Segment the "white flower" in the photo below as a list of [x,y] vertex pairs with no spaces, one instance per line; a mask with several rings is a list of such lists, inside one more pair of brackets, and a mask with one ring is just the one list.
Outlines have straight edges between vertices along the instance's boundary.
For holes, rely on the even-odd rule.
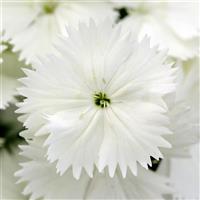
[[1,29],[0,30],[0,66],[3,62],[2,54],[8,47],[6,44],[7,40],[5,39],[5,35],[3,33]]
[[[190,147],[190,149],[191,157],[186,159],[180,158],[175,158],[171,160],[170,169],[170,174],[169,179],[173,182],[173,186],[176,192],[175,196],[174,194],[174,199],[199,199],[199,172],[199,157],[198,159],[200,143],[197,144]],[[176,198],[177,195],[180,198]]]
[[119,27],[113,28],[111,22],[106,21],[97,25],[91,20],[89,27],[81,23],[78,31],[72,29],[68,29],[69,38],[62,38],[60,46],[58,46],[60,53],[59,57],[51,56],[36,62],[33,66],[35,70],[25,70],[27,77],[21,80],[26,86],[19,89],[20,94],[28,98],[21,104],[18,112],[25,114],[24,125],[36,136],[47,134],[45,143],[48,147],[47,155],[50,162],[58,161],[56,166],[58,171],[62,174],[72,165],[74,177],[79,178],[83,167],[91,177],[95,164],[100,172],[107,166],[110,176],[114,176],[115,170],[118,164],[124,178],[126,174],[128,166],[134,174],[137,174],[136,162],[139,162],[143,167],[147,168],[151,164],[150,155],[157,159],[163,156],[157,147],[171,147],[170,143],[163,139],[162,135],[172,133],[168,128],[169,123],[168,118],[165,114],[167,108],[161,97],[165,94],[173,91],[175,87],[173,82],[175,69],[171,68],[171,64],[164,64],[166,57],[164,52],[157,53],[156,49],[149,48],[149,40],[145,39],[140,43],[132,40],[130,34],[124,35],[120,33]]
[[[198,59],[196,58],[180,65],[181,67],[178,74],[179,78],[177,86],[177,89],[175,93],[167,96],[166,100],[169,106],[169,114],[171,130],[173,131],[174,135],[169,135],[165,137],[172,145],[173,148],[169,150],[167,149],[163,149],[163,153],[167,154],[167,156],[175,156],[188,157],[190,154],[189,150],[191,146],[199,141],[199,112],[198,114],[199,106],[199,101],[198,103],[199,95],[199,88]],[[183,69],[186,65],[190,68],[188,73],[184,73]]]
[[150,36],[151,40],[151,45],[159,44],[160,49],[167,48],[169,49],[169,54],[174,57],[177,57],[184,60],[191,58],[198,54],[199,29],[198,18],[198,2],[173,2],[169,1],[161,2],[150,2],[146,1],[136,2],[129,2],[123,5],[126,7],[127,5],[128,9],[129,16],[120,22],[129,30],[132,29],[139,35],[140,40],[146,35]]
[[199,143],[199,79],[199,71],[198,58],[193,59],[179,64],[178,82],[176,91],[173,95],[169,95],[166,99],[169,105],[169,113],[171,128],[174,134],[172,135],[167,135],[166,138],[172,145],[173,148],[169,149],[163,149],[162,153],[163,153],[165,158],[161,162],[158,171],[155,173],[160,173],[168,176],[176,191],[172,199],[198,199],[199,192],[198,183],[199,179],[197,175],[199,170],[199,161],[197,157],[198,153]]
[[131,8],[135,7],[135,8],[139,6],[141,3],[141,1],[131,1],[127,0],[129,1],[123,0],[125,1],[117,0],[109,0],[113,6],[114,7],[120,8],[124,8],[131,7]]
[[18,199],[23,200],[27,199],[20,193],[23,191],[24,185],[16,185],[17,179],[14,175],[15,172],[20,169],[18,162],[22,162],[21,156],[20,158],[18,155],[18,149],[14,149],[16,150],[11,154],[9,153],[5,150],[0,149],[0,174],[1,180],[0,195],[1,199]]
[[81,1],[83,2],[71,0],[67,1],[54,0],[34,1],[35,0],[27,1],[19,0],[15,2],[11,1],[3,1],[2,16],[2,22],[3,30],[5,30],[5,34],[8,39],[11,39],[11,42],[14,46],[14,51],[21,51],[20,59],[26,59],[27,63],[31,62],[35,56],[48,54],[53,52],[55,54],[53,45],[56,41],[59,34],[63,34],[66,25],[71,25],[76,26],[81,21],[87,22],[91,18],[98,20],[104,17],[109,17],[114,19],[115,13],[108,4],[101,2],[102,3],[93,2]]
[[195,114],[193,118],[194,118],[195,121],[198,121],[198,113],[194,111],[198,110],[199,102],[198,100],[199,96],[199,57],[195,57],[195,58],[182,63],[181,65],[183,69],[182,75],[181,73],[180,76],[180,83],[178,88],[176,97],[177,101],[179,101],[184,100],[192,109],[193,114]]
[[61,176],[56,173],[55,165],[48,162],[45,157],[45,150],[41,143],[37,141],[36,143],[32,143],[25,146],[21,146],[22,152],[21,154],[29,160],[20,164],[22,167],[16,174],[19,178],[18,184],[25,181],[26,185],[23,191],[23,195],[30,195],[30,199],[36,199],[40,198],[45,199],[163,199],[162,195],[167,193],[171,193],[172,189],[169,185],[169,180],[150,171],[144,170],[143,168],[139,168],[139,172],[138,176],[134,176],[129,171],[126,178],[122,178],[121,174],[118,169],[113,178],[110,178],[106,169],[103,173],[98,173],[96,169],[94,175],[92,179],[84,172],[79,180],[74,179],[72,174],[72,170],[70,169]]
[[12,103],[16,102],[15,97],[18,94],[16,88],[20,86],[19,82],[16,80],[24,75],[20,68],[22,66],[24,66],[24,63],[18,61],[18,55],[12,52],[10,48],[5,44],[1,50],[2,50],[1,55],[2,60],[1,67],[1,75],[0,94],[0,110],[5,108],[8,107],[9,103]]
[[3,60],[2,55],[3,51],[7,49],[7,46],[2,44],[0,44],[0,56],[1,54],[0,59],[0,64],[4,63],[3,62]]
[[23,144],[24,140],[18,135],[19,133],[23,128],[22,124],[18,122],[17,117],[19,116],[15,113],[16,107],[17,106],[11,105],[6,109],[0,111],[0,166],[0,198],[1,200],[16,199],[21,199],[19,200],[27,199],[21,194],[22,190],[24,187],[24,185],[16,185],[17,179],[14,175],[15,172],[20,169],[19,162],[23,162],[24,160],[25,159],[18,155],[19,151],[19,147],[18,149],[16,145]]

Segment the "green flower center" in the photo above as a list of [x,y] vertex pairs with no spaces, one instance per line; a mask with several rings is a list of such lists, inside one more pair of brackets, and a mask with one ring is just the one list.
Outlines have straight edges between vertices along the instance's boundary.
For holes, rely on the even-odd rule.
[[58,4],[56,1],[49,1],[43,4],[43,12],[46,14],[50,14],[54,13],[55,9],[57,8]]
[[95,105],[99,107],[104,108],[108,107],[111,102],[111,100],[107,97],[106,93],[102,92],[98,92],[100,93],[95,93],[94,96],[94,101]]

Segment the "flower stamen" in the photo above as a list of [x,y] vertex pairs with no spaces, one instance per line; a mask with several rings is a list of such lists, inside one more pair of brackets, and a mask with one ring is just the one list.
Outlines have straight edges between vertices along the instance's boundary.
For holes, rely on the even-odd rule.
[[111,102],[112,101],[108,98],[107,97],[106,93],[102,92],[98,92],[100,93],[95,93],[94,96],[94,101],[95,105],[102,108],[106,108]]

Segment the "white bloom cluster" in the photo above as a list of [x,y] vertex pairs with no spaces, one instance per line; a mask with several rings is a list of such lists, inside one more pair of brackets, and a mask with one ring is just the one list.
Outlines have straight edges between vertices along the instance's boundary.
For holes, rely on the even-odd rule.
[[[7,185],[12,188],[14,179],[5,167],[0,171],[4,173],[3,179],[10,177],[1,189],[3,199],[13,198],[28,199],[156,199],[174,198],[173,183],[166,171],[171,158],[182,157],[190,157],[190,147],[199,141],[199,104],[198,45],[199,33],[196,13],[198,4],[196,2],[188,3],[136,1],[124,1],[112,0],[108,1],[50,0],[36,1],[38,0],[22,1],[3,0],[2,5],[3,17],[0,32],[6,42],[1,42],[1,73],[1,109],[5,109],[10,103],[15,103],[14,96],[18,96],[17,108],[15,112],[20,114],[19,120],[25,128],[19,133],[26,143],[20,146],[23,162],[20,162],[21,167],[15,174],[18,180],[19,188],[12,189],[5,189]],[[9,164],[13,157],[13,163],[12,173],[14,173],[16,154],[8,154],[5,149],[0,149],[0,160],[4,155],[4,162]],[[4,133],[2,138],[10,138],[9,129],[0,123]],[[25,61],[26,65],[16,59]],[[0,113],[0,118],[5,114]]]

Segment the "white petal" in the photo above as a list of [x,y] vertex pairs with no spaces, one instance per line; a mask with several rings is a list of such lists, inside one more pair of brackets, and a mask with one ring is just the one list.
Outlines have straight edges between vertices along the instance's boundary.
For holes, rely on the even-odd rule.
[[[61,176],[56,173],[54,164],[49,164],[47,160],[43,157],[45,152],[40,145],[34,146],[30,145],[24,150],[28,150],[31,155],[30,158],[34,159],[23,164],[21,170],[15,174],[20,178],[21,181],[26,181],[27,185],[25,186],[24,193],[30,195],[34,199],[40,198],[49,199],[70,199],[74,198],[79,199],[103,199],[107,198],[111,199],[116,198],[114,199],[124,198],[128,199],[149,198],[153,198],[162,199],[162,194],[171,193],[172,191],[169,185],[169,180],[156,174],[146,170],[139,168],[139,175],[136,177],[128,171],[126,178],[122,177],[118,169],[112,179],[106,170],[102,173],[98,173],[96,169],[92,180],[86,173],[83,173],[78,181],[73,178],[72,172],[71,168],[67,171]],[[38,156],[42,157],[39,160]],[[32,156],[34,154],[38,155]],[[38,151],[39,148],[40,154]]]

